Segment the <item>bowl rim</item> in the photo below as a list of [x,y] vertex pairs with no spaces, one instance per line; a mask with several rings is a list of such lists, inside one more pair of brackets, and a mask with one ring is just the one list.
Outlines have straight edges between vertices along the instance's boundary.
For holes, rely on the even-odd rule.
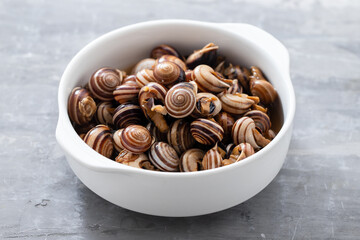
[[[66,67],[60,81],[58,91],[58,111],[59,109],[58,123],[56,129],[56,137],[59,144],[66,154],[70,154],[75,159],[82,165],[96,171],[103,171],[116,173],[127,173],[142,174],[150,176],[172,178],[193,177],[206,176],[225,172],[235,168],[239,168],[252,162],[261,157],[273,149],[276,144],[283,138],[287,131],[291,130],[296,108],[295,95],[289,72],[289,55],[284,45],[274,37],[268,33],[252,25],[241,23],[231,23],[236,25],[254,29],[260,31],[282,48],[286,59],[285,64],[287,69],[278,72],[283,76],[284,83],[289,94],[289,98],[287,104],[289,105],[286,116],[284,113],[284,121],[280,130],[274,139],[265,147],[253,155],[246,158],[236,163],[214,169],[192,172],[167,172],[146,170],[120,164],[99,154],[86,144],[78,135],[75,131],[68,116],[67,107],[67,97],[65,100],[62,93],[66,91],[66,84],[71,66],[88,51],[110,38],[114,38],[119,34],[123,34],[128,31],[136,31],[144,27],[176,25],[186,25],[206,28],[210,30],[222,31],[227,34],[247,42],[250,41],[240,35],[220,27],[229,23],[215,23],[189,20],[171,19],[158,20],[142,22],[118,28],[100,36],[83,47],[71,60]],[[74,137],[78,138],[77,143],[85,145],[84,153],[81,153],[84,157],[75,156],[74,151],[70,149],[66,143],[66,139]],[[96,164],[84,161],[85,156],[89,156],[95,160],[100,160]],[[67,131],[68,135],[64,135],[63,131]],[[284,106],[284,102],[280,103]],[[109,164],[112,162],[116,164]]]

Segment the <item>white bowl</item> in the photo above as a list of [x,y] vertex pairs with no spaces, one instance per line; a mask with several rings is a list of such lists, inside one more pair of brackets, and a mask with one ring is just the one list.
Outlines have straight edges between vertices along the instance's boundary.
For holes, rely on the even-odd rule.
[[[68,162],[74,172],[87,187],[103,198],[119,206],[135,211],[148,214],[162,216],[193,216],[211,213],[226,209],[243,202],[257,194],[271,182],[280,170],[286,156],[291,136],[295,107],[295,96],[289,73],[289,54],[283,45],[271,35],[256,27],[245,24],[222,24],[183,20],[162,20],[141,23],[120,28],[104,35],[93,41],[83,48],[69,63],[60,82],[58,94],[59,116],[56,132],[57,141],[64,151]],[[96,152],[83,142],[72,127],[67,111],[67,100],[72,89],[76,86],[84,86],[94,71],[101,67],[106,66],[127,69],[138,61],[148,56],[150,51],[153,47],[164,43],[174,46],[182,53],[189,54],[195,49],[205,45],[209,42],[213,42],[220,46],[219,51],[234,63],[248,66],[255,65],[260,67],[275,87],[281,99],[284,116],[283,126],[273,141],[259,152],[235,164],[211,170],[188,173],[170,173],[144,170],[122,165],[106,158]]]

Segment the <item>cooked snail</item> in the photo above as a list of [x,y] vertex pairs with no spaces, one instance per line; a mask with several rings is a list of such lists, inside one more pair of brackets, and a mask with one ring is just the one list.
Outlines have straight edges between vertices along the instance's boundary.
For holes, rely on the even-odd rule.
[[259,149],[260,147],[257,143],[254,136],[255,124],[254,120],[248,117],[242,117],[235,122],[232,129],[232,135],[234,144],[239,145],[237,144],[243,143],[247,143],[251,144],[254,149]]
[[159,141],[166,142],[167,140],[167,133],[162,132],[156,127],[154,123],[150,122],[151,123],[148,123],[146,127],[149,131],[151,135],[152,136],[153,136],[156,142],[161,142]]
[[84,138],[84,142],[96,151],[102,155],[108,158],[112,157],[114,147],[113,145],[111,132],[109,127],[105,125],[100,124],[93,128],[86,134]]
[[173,148],[168,144],[164,142],[157,142],[152,145],[150,150],[148,154],[150,160],[152,164],[162,171],[173,172],[171,171],[176,171],[178,170],[179,162],[179,158],[174,148]]
[[112,103],[110,102],[102,102],[98,104],[97,109],[95,116],[96,119],[98,123],[104,124],[107,125],[112,125],[113,123],[113,114],[115,109]]
[[248,143],[242,143],[234,147],[229,155],[230,155],[228,158],[223,160],[222,163],[225,166],[242,160],[254,154],[255,152],[253,147]]
[[245,90],[248,94],[250,89],[249,87],[250,77],[251,76],[250,72],[247,68],[239,66],[234,66],[230,64],[224,71],[224,75],[228,77],[230,79],[237,79],[238,81]]
[[155,170],[155,168],[151,163],[149,160],[147,155],[143,153],[139,154],[135,154],[125,150],[122,150],[115,159],[115,161],[123,164],[128,166],[145,169],[150,170]]
[[204,92],[208,92],[219,93],[229,88],[233,81],[224,79],[209,66],[207,65],[199,65],[193,70],[192,77],[198,86],[199,90],[203,91]]
[[215,65],[217,57],[217,52],[218,46],[212,43],[209,43],[201,49],[199,50],[194,51],[186,60],[186,64],[188,68],[193,69],[197,66],[203,64],[204,64],[208,65],[212,67]]
[[260,98],[260,102],[266,105],[270,104],[274,102],[277,96],[277,93],[272,84],[265,80],[260,79],[256,79],[256,78],[251,76],[250,79],[250,90],[252,94],[259,97]]
[[200,93],[196,94],[196,101],[195,108],[191,116],[196,118],[201,117],[210,118],[215,116],[221,111],[222,107],[222,105],[218,97],[210,93]]
[[121,129],[119,129],[113,133],[112,137],[113,139],[114,149],[115,147],[116,151],[121,152],[124,148],[121,143],[120,137],[123,130],[123,128]]
[[152,69],[155,64],[155,60],[156,61],[154,58],[146,58],[142,60],[137,63],[133,68],[131,72],[131,74],[136,74],[142,70],[145,69]]
[[223,160],[220,154],[217,149],[217,145],[215,145],[215,146],[206,152],[204,156],[202,161],[202,165],[204,170],[212,169],[216,168],[221,167],[222,161]]
[[74,122],[79,125],[82,125],[90,122],[97,109],[96,104],[92,97],[90,95],[89,91],[84,88],[79,87],[75,87],[72,91],[68,100],[68,111],[70,119]]
[[128,126],[134,124],[139,126],[142,122],[143,115],[141,110],[139,106],[131,103],[125,103],[127,104],[122,104],[117,107],[114,111],[113,118],[113,124],[119,129],[124,128]]
[[190,149],[183,153],[180,159],[179,168],[181,172],[189,172],[198,171],[202,170],[202,160],[205,154],[205,153],[203,150],[195,148],[191,149]]
[[164,55],[172,55],[178,57],[180,59],[182,59],[182,57],[180,53],[174,48],[168,45],[164,44],[158,46],[153,49],[152,50],[150,55],[151,57],[156,59],[159,58]]
[[233,94],[240,93],[240,95],[243,91],[243,90],[242,86],[239,84],[238,80],[234,79],[236,80],[232,80],[232,82],[233,82],[231,87],[226,90],[226,93]]
[[248,112],[244,115],[244,116],[252,118],[254,120],[256,127],[256,129],[258,129],[260,133],[264,134],[265,133],[271,128],[271,122],[269,116],[265,113],[261,111],[257,110],[252,110]]
[[222,127],[214,120],[211,120],[202,118],[198,118],[190,124],[190,131],[192,135],[195,139],[198,142],[205,145],[213,145],[217,142],[222,140],[223,139],[224,131]]
[[[136,81],[131,81],[127,80],[126,82],[119,86],[118,85],[114,91],[113,90],[114,99],[121,104],[128,102],[136,102],[137,100],[138,94],[140,90],[140,88]],[[137,78],[133,75],[130,76],[132,76],[131,79],[135,79]]]
[[168,85],[177,82],[184,82],[185,80],[185,73],[183,69],[177,64],[173,62],[167,61],[162,61],[164,62],[159,62],[155,65],[153,73],[155,80],[159,83],[164,85]]
[[186,120],[180,119],[172,123],[172,124],[169,131],[168,130],[167,139],[168,143],[175,149],[178,154],[181,154],[191,147],[195,144],[195,141],[190,132],[190,124]]
[[154,74],[153,70],[149,69],[144,69],[140,71],[136,74],[136,81],[140,88],[141,87],[142,87],[150,82],[155,82]]
[[234,124],[235,120],[231,115],[226,112],[220,112],[219,114],[215,116],[215,119],[223,129],[224,131],[224,141],[227,142],[231,139],[231,134],[232,128]]
[[167,111],[169,115],[175,118],[184,118],[190,115],[193,111],[195,107],[195,104],[197,89],[196,85],[186,82],[182,82],[184,83],[179,83],[175,85],[167,92],[165,100],[165,106]]
[[140,125],[131,125],[127,127],[120,133],[120,145],[123,149],[133,153],[137,153],[137,154],[145,152],[149,149],[152,143],[152,137],[149,131],[144,127]]
[[261,69],[255,66],[251,66],[250,69],[252,77],[253,76],[257,79],[261,79],[266,80],[261,70],[259,70]]
[[220,100],[222,103],[222,110],[228,113],[238,115],[238,114],[242,114],[250,110],[250,108],[254,103],[255,105],[255,101],[250,98],[246,97],[246,95],[240,94],[231,94],[223,92],[218,95],[218,96]]
[[165,62],[168,61],[175,63],[185,71],[187,70],[187,67],[184,61],[177,57],[173,55],[164,55],[162,56],[156,60],[156,64],[159,63]]

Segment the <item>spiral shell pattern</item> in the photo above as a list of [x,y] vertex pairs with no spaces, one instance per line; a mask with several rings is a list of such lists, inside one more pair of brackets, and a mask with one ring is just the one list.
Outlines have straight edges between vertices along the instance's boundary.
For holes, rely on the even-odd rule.
[[150,55],[151,57],[156,59],[162,57],[164,55],[172,55],[178,57],[180,59],[182,59],[182,57],[180,53],[173,47],[165,44],[163,44],[158,46],[153,49],[152,50]]
[[168,143],[175,149],[178,154],[181,154],[191,147],[195,144],[195,141],[190,132],[190,123],[182,119],[179,119],[174,122],[171,124],[169,132],[168,130],[167,139]]
[[121,143],[120,137],[123,130],[124,129],[118,129],[118,130],[114,132],[112,138],[113,136],[113,140],[114,148],[117,150],[115,151],[121,152],[124,148]]
[[173,86],[168,92],[165,99],[165,106],[167,111],[169,115],[175,118],[184,118],[190,115],[193,111],[195,107],[196,95],[196,89],[193,84],[186,82],[182,82],[184,83],[179,83]]
[[225,82],[223,78],[218,74],[210,67],[206,65],[198,65],[193,71],[193,75],[192,77],[198,86],[199,89],[204,92],[208,92],[219,93],[229,88],[230,86],[229,84]]
[[192,69],[199,65],[204,64],[208,65],[212,67],[215,65],[217,57],[217,50],[219,47],[213,43],[209,43],[201,49],[195,51],[186,59],[186,63],[189,68]]
[[205,153],[203,150],[195,148],[191,149],[190,149],[183,153],[180,159],[180,161],[179,168],[181,172],[189,172],[198,171],[202,170],[202,160],[205,154]]
[[178,58],[178,57],[171,55],[164,55],[162,56],[156,60],[156,63],[161,63],[167,61],[169,61],[175,63],[181,68],[185,71],[187,70],[187,68],[185,62]]
[[254,77],[249,77],[251,78],[250,83],[250,90],[252,94],[260,98],[260,102],[266,105],[270,104],[275,101],[276,97],[277,97],[277,93],[272,84],[265,80],[257,79],[252,78]]
[[220,112],[219,114],[215,116],[215,119],[223,129],[224,131],[224,141],[227,142],[231,139],[231,134],[232,128],[235,122],[235,119],[229,114],[225,112]]
[[195,108],[191,116],[196,118],[201,117],[210,118],[215,116],[221,111],[222,107],[221,100],[220,102],[219,98],[214,95],[210,93],[198,93],[196,96],[196,101]]
[[179,158],[174,148],[173,148],[168,144],[164,142],[157,142],[152,145],[148,155],[151,162],[155,166],[162,171],[173,172],[171,171],[176,171],[178,170],[179,162]]
[[164,85],[168,85],[177,82],[184,82],[185,80],[185,73],[184,71],[180,66],[173,62],[167,61],[162,61],[164,62],[159,62],[155,65],[154,70],[154,77],[157,82]]
[[102,102],[98,104],[96,114],[95,116],[97,121],[98,122],[102,124],[108,125],[112,125],[113,121],[113,114],[115,109],[112,103],[110,102]]
[[202,165],[204,170],[212,169],[216,168],[221,167],[222,160],[223,160],[220,154],[217,150],[217,145],[215,145],[215,146],[206,152],[204,156],[202,161]]
[[114,91],[113,90],[114,99],[121,104],[128,102],[137,102],[137,99],[140,88],[136,81],[126,81],[125,83],[119,86],[118,85]]
[[113,98],[113,92],[118,85],[121,85],[121,83],[123,79],[123,72],[117,69],[107,68],[102,68],[98,70],[91,76],[89,83],[89,89],[93,96],[103,101],[111,101]]
[[136,74],[142,70],[145,69],[152,69],[154,67],[155,63],[156,60],[152,58],[147,58],[143,59],[136,64],[133,68],[131,72],[131,74]]
[[127,127],[127,126],[135,124],[136,125],[140,125],[142,122],[143,115],[141,110],[139,106],[134,104],[128,103],[124,104],[122,104],[117,107],[114,111],[113,120],[113,124],[119,129]]
[[120,135],[120,139],[121,145],[123,149],[137,154],[145,152],[150,148],[152,141],[152,136],[151,136],[149,131],[144,127],[139,125],[130,125],[123,130]]
[[269,116],[265,113],[261,111],[257,110],[252,110],[248,112],[244,115],[244,116],[252,118],[254,120],[256,127],[260,132],[260,133],[265,134],[271,127],[271,122]]
[[154,74],[153,70],[149,69],[144,69],[140,71],[136,74],[136,81],[140,88],[141,87],[142,87],[150,82],[154,82],[157,80],[154,78]]
[[100,124],[91,129],[85,136],[84,138],[84,142],[96,151],[102,155],[108,158],[112,157],[114,147],[113,145],[111,132],[109,127],[105,125]]
[[260,147],[256,142],[254,135],[253,130],[255,130],[255,124],[254,120],[248,117],[242,117],[235,122],[232,129],[232,135],[234,144],[238,145],[241,143],[249,143],[255,149],[259,149]]
[[68,111],[70,119],[74,122],[79,125],[82,125],[90,122],[92,118],[96,112],[97,107],[95,102],[88,91],[85,88],[77,87],[72,90],[72,91],[68,100]]
[[219,98],[222,103],[222,110],[228,113],[238,115],[238,114],[242,114],[250,110],[250,107],[255,103],[252,99],[248,98],[243,95],[239,94],[233,94],[225,93],[223,92],[218,95]]
[[207,119],[202,118],[198,118],[190,124],[190,131],[192,135],[195,139],[198,142],[205,145],[213,145],[217,142],[222,140],[223,139],[224,131],[222,127],[215,121],[214,121]]

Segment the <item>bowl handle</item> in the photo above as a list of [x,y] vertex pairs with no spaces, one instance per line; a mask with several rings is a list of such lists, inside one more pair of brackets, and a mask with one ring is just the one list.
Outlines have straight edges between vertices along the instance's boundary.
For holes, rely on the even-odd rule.
[[241,35],[241,37],[245,38],[255,43],[258,47],[262,49],[272,56],[276,56],[276,60],[280,67],[286,70],[289,74],[289,52],[282,43],[270,34],[263,30],[257,27],[248,24],[238,23],[220,23],[219,26],[224,29],[224,28],[234,33],[237,33]]

